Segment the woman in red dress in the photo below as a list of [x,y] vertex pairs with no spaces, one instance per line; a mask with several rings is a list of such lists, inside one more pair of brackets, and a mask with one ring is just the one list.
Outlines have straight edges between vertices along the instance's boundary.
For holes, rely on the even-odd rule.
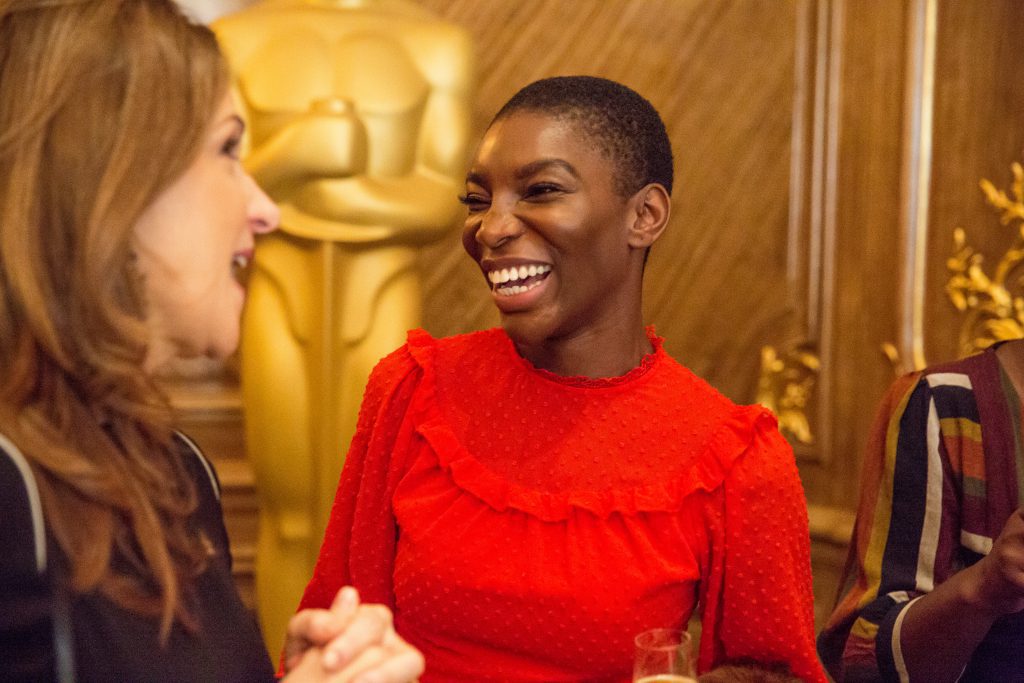
[[502,321],[502,328],[442,339],[414,330],[405,345],[382,360],[370,378],[319,559],[301,606],[324,606],[340,585],[352,583],[367,600],[383,602],[394,610],[396,630],[423,652],[428,666],[422,681],[626,681],[630,679],[635,633],[654,627],[684,628],[696,608],[703,619],[698,668],[703,672],[740,659],[786,668],[803,680],[825,680],[814,651],[809,545],[805,502],[792,454],[770,413],[760,407],[735,405],[670,357],[641,314],[642,281],[647,252],[666,227],[670,210],[672,154],[663,123],[651,104],[623,85],[593,77],[560,77],[535,82],[515,95],[496,116],[481,143],[466,180],[464,248],[479,266]]

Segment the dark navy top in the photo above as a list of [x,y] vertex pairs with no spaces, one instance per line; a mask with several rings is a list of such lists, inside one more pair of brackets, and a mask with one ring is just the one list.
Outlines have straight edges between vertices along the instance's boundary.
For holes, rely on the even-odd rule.
[[160,644],[158,619],[128,612],[97,592],[73,595],[64,586],[66,579],[61,553],[48,534],[34,478],[26,461],[14,445],[0,434],[0,604],[0,681],[194,681],[233,682],[274,681],[274,672],[254,617],[241,602],[232,578],[228,540],[222,517],[219,484],[211,464],[187,437],[177,435],[181,454],[197,490],[198,506],[191,521],[214,545],[206,571],[195,580],[193,613],[201,627],[193,634],[175,622],[166,646]]

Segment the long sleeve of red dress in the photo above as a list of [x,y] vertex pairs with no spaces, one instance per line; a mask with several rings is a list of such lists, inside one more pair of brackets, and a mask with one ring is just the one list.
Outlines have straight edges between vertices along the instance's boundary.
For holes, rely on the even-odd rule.
[[699,600],[704,613],[699,669],[744,659],[783,664],[807,681],[826,680],[815,656],[806,509],[791,450],[778,433],[773,417],[761,408],[734,405],[668,356],[652,332],[653,353],[627,375],[611,379],[563,378],[535,369],[519,356],[504,332],[496,330],[440,340],[414,331],[408,344],[383,360],[371,376],[315,572],[301,607],[326,607],[342,584],[355,585],[364,599],[390,605],[398,631],[424,653],[428,667],[421,681],[630,681],[634,635],[651,627],[685,627]]
[[362,601],[385,604],[394,609],[395,603],[392,582],[397,532],[390,499],[398,464],[393,455],[403,452],[402,443],[411,437],[405,416],[419,374],[406,347],[402,347],[381,361],[371,373],[360,410],[356,432],[348,451],[319,556],[298,609],[329,606],[340,587],[351,584],[359,589]]
[[727,661],[746,660],[786,663],[793,673],[808,681],[825,681],[824,673],[815,653],[813,634],[814,620],[806,505],[803,491],[790,448],[776,429],[774,420],[766,411],[757,417],[757,426],[743,454],[734,462],[707,511],[714,549],[708,580],[703,583],[702,637],[700,655],[702,671]]

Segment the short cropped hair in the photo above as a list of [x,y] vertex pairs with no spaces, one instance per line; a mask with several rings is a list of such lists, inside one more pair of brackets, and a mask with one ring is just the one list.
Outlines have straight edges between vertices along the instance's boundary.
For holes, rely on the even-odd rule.
[[649,183],[660,183],[671,194],[673,179],[673,160],[671,147],[663,121],[651,103],[632,89],[614,81],[594,76],[560,76],[535,81],[518,91],[499,111],[491,123],[520,111],[535,112],[570,121],[579,126],[582,131],[614,165],[615,190],[627,197]]

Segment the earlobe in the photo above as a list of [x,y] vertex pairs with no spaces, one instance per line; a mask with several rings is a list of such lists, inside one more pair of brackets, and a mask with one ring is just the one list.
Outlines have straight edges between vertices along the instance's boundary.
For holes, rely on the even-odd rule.
[[667,225],[671,208],[671,199],[665,188],[660,183],[651,183],[642,188],[634,196],[637,201],[635,219],[629,233],[629,243],[631,247],[643,249],[649,248],[663,233]]

